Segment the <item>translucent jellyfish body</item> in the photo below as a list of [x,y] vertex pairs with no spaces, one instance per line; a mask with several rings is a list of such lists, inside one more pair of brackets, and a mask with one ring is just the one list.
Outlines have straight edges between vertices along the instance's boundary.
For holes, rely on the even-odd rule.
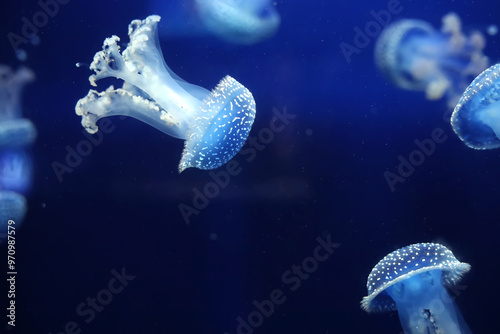
[[247,138],[255,117],[255,101],[250,91],[230,76],[226,76],[211,92],[201,87],[187,83],[170,70],[164,61],[158,42],[157,27],[160,17],[153,15],[142,21],[138,20],[132,21],[129,27],[130,42],[125,50],[120,54],[117,35],[104,40],[103,50],[95,54],[94,59],[90,67],[96,73],[88,78],[93,86],[97,80],[107,77],[114,77],[124,80],[123,87],[118,89],[111,86],[105,91],[100,93],[91,89],[87,96],[76,103],[76,114],[82,116],[82,124],[89,133],[94,133],[99,130],[96,123],[100,118],[116,115],[130,116],[140,120],[171,136],[185,140],[185,146],[179,166],[179,173],[190,166],[202,169],[214,169],[226,163],[239,151]]
[[157,0],[150,0],[150,8],[156,13],[160,13],[165,20],[161,27],[160,34],[169,37],[181,37],[209,35],[213,35],[229,43],[247,45],[256,43],[269,38],[275,34],[281,24],[281,18],[271,0],[171,0],[167,1]]
[[455,108],[452,115],[451,122],[453,128],[455,132],[466,145],[474,149],[492,149],[500,147],[500,63],[489,68],[480,74],[469,86],[465,91]]
[[[16,228],[20,226],[26,212],[26,200],[24,195],[29,192],[32,182],[32,164],[29,152],[29,148],[36,138],[36,129],[32,122],[22,116],[20,97],[25,84],[34,80],[33,72],[23,67],[14,73],[9,67],[0,65],[0,224],[7,224],[8,219],[15,220]],[[3,226],[2,231],[8,230]]]
[[476,76],[489,66],[489,59],[482,53],[486,43],[481,32],[475,31],[467,35],[463,33],[460,18],[454,13],[450,13],[443,17],[441,31],[436,30],[428,23],[420,20],[408,19],[398,21],[385,28],[377,40],[375,48],[375,59],[377,66],[383,74],[399,87],[407,90],[424,91],[428,100],[433,100],[446,97],[449,106],[453,108],[463,92],[472,80]]
[[25,84],[34,80],[34,75],[32,71],[25,68],[20,68],[17,72],[13,72],[9,67],[0,65],[0,191],[8,190],[26,194],[29,190],[31,186],[32,176],[32,166],[31,159],[27,151],[36,138],[37,134],[35,127],[29,119],[23,118],[22,114],[20,97]]
[[279,14],[273,5],[271,0],[195,0],[199,17],[207,29],[226,41],[237,44],[253,44],[274,35],[279,27],[281,19]]
[[11,220],[15,223],[12,226],[17,230],[21,224],[24,219],[27,209],[27,205],[25,197],[22,195],[12,191],[3,191],[3,189],[0,193],[0,244],[7,238],[8,224],[9,220]]
[[0,189],[5,190],[9,190],[17,192],[21,194],[26,194],[31,190],[33,171],[31,157],[28,151],[24,149],[12,149],[8,150],[1,150],[0,159]]
[[455,286],[464,274],[470,270],[470,265],[458,261],[450,250],[440,244],[432,243],[420,243],[401,248],[387,255],[372,269],[367,281],[368,296],[364,297],[361,303],[364,310],[368,312],[384,312],[397,310],[405,334],[436,334],[440,333],[467,334],[471,333],[454,302],[446,289]]

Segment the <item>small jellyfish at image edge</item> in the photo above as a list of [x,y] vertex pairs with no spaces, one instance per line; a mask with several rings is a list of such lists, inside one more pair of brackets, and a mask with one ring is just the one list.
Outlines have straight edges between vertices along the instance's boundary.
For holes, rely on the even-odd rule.
[[451,251],[444,246],[436,243],[418,243],[399,249],[387,255],[372,269],[367,281],[368,296],[364,297],[361,303],[362,308],[369,313],[397,311],[405,334],[472,334],[454,302],[446,289],[455,287],[463,275],[470,270],[470,265],[457,260]]
[[436,100],[445,97],[450,108],[454,107],[465,89],[475,77],[489,66],[489,59],[483,53],[487,41],[481,32],[475,30],[466,35],[462,30],[461,20],[456,13],[449,13],[443,17],[441,32],[435,29],[425,21],[412,19],[406,19],[395,22],[384,29],[377,40],[375,47],[375,62],[380,71],[391,81],[399,87],[407,90],[424,91],[428,100]]
[[17,230],[23,221],[26,214],[27,208],[26,198],[22,195],[15,192],[2,190],[0,193],[0,244],[4,243],[7,238],[9,230],[8,231],[9,221],[14,222],[9,225],[15,228],[10,230]]
[[255,101],[250,91],[230,76],[225,76],[211,92],[201,87],[188,83],[171,71],[165,62],[160,48],[157,32],[157,25],[160,20],[160,16],[152,15],[143,20],[133,20],[129,26],[130,43],[121,54],[117,43],[120,39],[116,36],[105,39],[102,51],[96,53],[90,67],[95,73],[88,78],[94,87],[97,80],[108,77],[115,77],[124,80],[122,88],[115,89],[112,85],[102,92],[90,90],[87,96],[78,101],[75,108],[76,114],[82,117],[82,125],[90,133],[95,133],[99,130],[96,122],[103,117],[118,115],[129,116],[144,122],[173,137],[185,140],[184,150],[178,167],[179,173],[190,167],[202,169],[213,169],[223,165],[237,153],[245,142],[253,124],[256,111]]
[[453,111],[451,119],[451,124],[454,131],[458,136],[468,147],[479,150],[492,149],[500,147],[500,64],[496,64],[482,72],[469,86],[466,90]]
[[282,19],[275,6],[271,0],[187,0],[174,0],[166,1],[150,0],[150,9],[164,17],[166,21],[160,29],[160,35],[167,37],[183,37],[213,35],[229,43],[244,45],[249,45],[257,43],[272,37],[278,30]]
[[0,240],[6,237],[7,225],[8,220],[15,220],[16,228],[20,226],[27,210],[25,196],[31,189],[33,170],[29,149],[35,140],[37,135],[36,129],[32,122],[22,116],[21,101],[21,93],[25,84],[34,81],[35,76],[32,71],[26,68],[21,68],[15,72],[5,65],[0,65],[0,225],[1,231]]

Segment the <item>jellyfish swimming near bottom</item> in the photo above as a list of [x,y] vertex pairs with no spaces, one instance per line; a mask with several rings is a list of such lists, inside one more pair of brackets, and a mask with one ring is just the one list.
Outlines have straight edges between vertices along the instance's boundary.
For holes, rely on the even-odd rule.
[[32,71],[26,68],[20,68],[15,72],[8,66],[0,65],[0,242],[5,238],[7,231],[7,224],[9,220],[14,221],[16,229],[21,225],[27,210],[25,196],[31,189],[33,173],[33,168],[29,148],[35,140],[37,135],[35,126],[29,119],[23,118],[21,107],[21,94],[25,84],[34,81],[34,75]]
[[375,47],[375,62],[380,71],[391,81],[399,87],[407,90],[424,91],[428,100],[435,100],[445,97],[450,108],[454,107],[465,89],[475,77],[489,66],[489,59],[483,53],[486,43],[486,39],[480,31],[473,31],[467,34],[463,32],[461,20],[456,13],[449,13],[443,17],[441,31],[436,30],[426,21],[411,19],[406,19],[395,22],[385,28],[377,40]]
[[170,70],[164,60],[159,46],[157,27],[160,17],[153,14],[142,21],[134,19],[129,26],[130,41],[126,49],[121,53],[118,44],[119,39],[116,35],[104,40],[103,50],[96,53],[90,67],[96,73],[89,77],[90,83],[96,87],[96,80],[108,77],[114,77],[124,80],[122,88],[116,89],[112,86],[100,93],[91,89],[87,96],[78,101],[75,108],[77,115],[82,116],[82,125],[90,134],[98,131],[97,121],[104,117],[116,115],[130,116],[146,123],[171,136],[185,140],[185,146],[178,169],[180,173],[188,167],[203,169],[214,169],[226,163],[238,152],[246,140],[255,118],[256,108],[254,99],[250,91],[232,77],[226,76],[211,92],[201,87],[186,82]]
[[161,27],[160,34],[167,37],[182,37],[212,35],[232,44],[249,45],[260,42],[273,36],[279,28],[281,21],[279,14],[271,0],[172,0],[166,1],[150,0],[150,9],[154,12],[162,15],[166,20],[163,27]]
[[496,64],[487,69],[478,76],[474,80],[465,91],[452,113],[451,122],[454,131],[458,136],[468,147],[479,150],[492,149],[500,147],[500,64]]
[[464,274],[470,270],[469,264],[458,261],[451,251],[444,246],[436,243],[418,243],[399,249],[387,255],[372,269],[367,281],[368,296],[364,297],[361,303],[362,308],[369,313],[397,311],[405,334],[472,334],[446,288],[454,287]]

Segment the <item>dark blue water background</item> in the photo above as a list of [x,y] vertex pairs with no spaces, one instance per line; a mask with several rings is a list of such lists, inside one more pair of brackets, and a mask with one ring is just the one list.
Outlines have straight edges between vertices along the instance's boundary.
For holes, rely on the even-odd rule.
[[[73,147],[86,138],[73,106],[90,90],[88,69],[75,67],[76,61],[90,63],[105,37],[116,34],[126,43],[128,22],[153,13],[140,1],[70,1],[39,33],[40,45],[27,47],[28,59],[24,63],[36,72],[37,82],[26,87],[23,102],[25,115],[35,122],[40,134],[33,149],[36,181],[29,199],[29,212],[17,238],[17,327],[19,333],[60,333],[69,321],[75,321],[83,333],[236,333],[237,317],[246,318],[255,308],[251,301],[269,299],[270,292],[280,288],[287,297],[254,333],[396,333],[402,332],[397,315],[369,315],[359,308],[370,269],[387,253],[412,243],[434,241],[447,245],[459,259],[473,266],[455,300],[474,333],[497,333],[500,217],[500,155],[498,150],[476,151],[466,148],[443,119],[446,101],[426,101],[422,93],[403,91],[387,83],[373,65],[373,40],[347,63],[339,47],[342,41],[353,44],[355,26],[362,27],[371,20],[370,11],[386,9],[388,1],[277,1],[283,24],[275,37],[253,46],[234,46],[213,38],[183,38],[160,41],[167,64],[189,82],[211,89],[226,73],[240,80],[253,94],[257,104],[257,117],[250,136],[268,127],[275,108],[297,116],[250,162],[247,156],[235,156],[242,169],[187,226],[178,208],[181,203],[192,205],[194,193],[213,180],[207,171],[189,169],[179,176],[176,169],[184,143],[133,119],[112,120],[116,128],[60,183],[50,165],[55,161],[64,162],[67,146]],[[404,10],[394,18],[419,18],[439,27],[441,17],[452,10],[461,15],[465,28],[484,29],[490,24],[500,24],[498,1],[401,1]],[[435,128],[442,128],[447,138],[393,193],[384,179],[384,171],[397,172],[398,156],[406,157],[417,148],[414,141],[428,139]],[[35,1],[8,1],[2,3],[1,63],[19,66],[5,34],[21,30],[22,18],[40,10]],[[313,254],[318,238],[328,236],[341,246],[292,292],[282,279],[283,273]],[[122,270],[135,277],[89,324],[75,312],[78,305],[108,286],[113,269]],[[489,37],[485,52],[494,62],[500,59],[499,36]],[[111,80],[99,84],[103,91]]]

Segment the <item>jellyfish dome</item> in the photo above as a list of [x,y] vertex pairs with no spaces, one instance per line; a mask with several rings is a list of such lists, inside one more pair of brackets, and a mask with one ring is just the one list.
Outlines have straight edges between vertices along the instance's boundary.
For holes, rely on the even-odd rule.
[[[6,224],[8,220],[13,220],[17,223],[23,220],[26,213],[27,206],[25,197],[15,192],[9,191],[0,191],[0,220],[1,224]],[[6,231],[7,229],[2,227],[2,231]]]
[[[15,220],[16,224],[22,221],[26,213],[27,209],[27,205],[25,197],[15,192],[9,191],[0,191],[0,220],[1,224],[5,224],[6,224],[8,220]],[[2,231],[8,230],[2,225]]]
[[199,17],[207,29],[222,39],[235,44],[253,44],[270,37],[276,33],[281,21],[280,16],[270,0],[195,0]]
[[427,99],[432,100],[446,97],[449,107],[454,107],[462,93],[472,80],[476,76],[489,66],[489,59],[482,53],[486,43],[484,37],[478,30],[467,35],[463,33],[460,18],[454,13],[450,13],[443,17],[441,31],[436,30],[428,23],[420,20],[408,19],[398,21],[386,27],[377,40],[375,47],[375,62],[380,71],[391,81],[399,87],[407,90],[424,91]]
[[160,27],[160,35],[169,38],[198,36],[196,37],[211,35],[232,44],[249,45],[257,43],[272,37],[277,31],[281,23],[281,18],[272,0],[171,0],[167,1],[149,0],[149,8],[155,13],[161,14],[165,20]]
[[455,286],[464,274],[470,270],[470,265],[457,260],[451,251],[444,246],[436,243],[418,243],[399,249],[387,255],[372,269],[367,281],[368,296],[364,297],[361,303],[362,308],[368,312],[380,312],[397,311],[405,334],[421,334],[438,333],[471,334],[469,329],[446,289]]
[[211,92],[203,88],[184,81],[169,69],[165,63],[159,46],[157,27],[160,17],[153,15],[142,21],[138,20],[132,21],[129,27],[130,42],[122,54],[118,45],[119,38],[115,36],[105,39],[102,51],[96,53],[90,67],[96,73],[89,77],[90,83],[96,87],[96,80],[108,77],[114,77],[124,80],[122,88],[116,89],[112,86],[100,93],[91,89],[87,96],[78,101],[75,108],[76,114],[82,117],[82,125],[90,134],[98,131],[97,121],[103,117],[121,115],[133,117],[146,123],[173,137],[185,140],[185,146],[179,166],[179,173],[190,167],[202,169],[214,169],[226,163],[238,152],[246,140],[255,118],[256,108],[254,99],[250,91],[232,77],[226,75]]
[[488,149],[492,149],[500,147],[500,64],[496,64],[481,73],[470,85],[466,90],[453,111],[451,122],[453,129],[458,136],[468,147],[479,150]]
[[37,136],[37,132],[35,127],[33,123],[29,119],[23,118],[15,119],[3,121],[4,122],[0,121],[0,150],[5,149],[19,148],[23,148],[32,145],[35,140]]
[[8,225],[10,219],[15,223],[15,228],[18,229],[21,225],[23,221],[27,211],[27,202],[24,196],[15,192],[11,191],[0,191],[0,230],[1,228],[0,237],[0,243],[1,245],[7,238]]
[[[37,135],[36,128],[29,119],[23,118],[21,104],[21,94],[25,84],[34,81],[34,73],[26,68],[21,68],[14,72],[9,66],[0,65],[0,220],[0,225],[7,224],[8,220],[14,220],[18,228],[21,224],[26,212],[26,200],[24,196],[29,192],[32,184],[32,163],[28,148],[33,144]],[[3,226],[1,231],[7,231],[7,227]]]

